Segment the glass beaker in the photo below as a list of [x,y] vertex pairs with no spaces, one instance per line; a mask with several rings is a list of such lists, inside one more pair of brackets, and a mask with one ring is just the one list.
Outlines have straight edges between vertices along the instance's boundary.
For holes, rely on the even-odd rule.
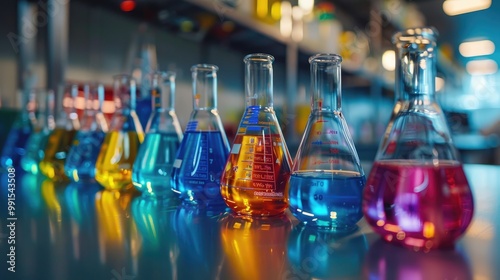
[[76,84],[72,84],[65,87],[61,87],[59,91],[56,95],[56,105],[55,107],[57,116],[55,126],[55,128],[50,132],[44,152],[43,159],[40,161],[39,166],[40,172],[47,177],[55,181],[64,181],[68,180],[64,171],[64,166],[66,158],[77,130],[81,127],[75,107],[76,98],[78,97],[78,87]]
[[183,201],[209,207],[225,205],[220,193],[220,178],[229,153],[229,144],[217,108],[217,75],[218,67],[214,65],[204,64],[192,66],[193,109],[173,166],[172,177],[172,191],[178,193]]
[[387,241],[413,248],[431,249],[452,247],[457,239],[465,232],[473,217],[473,197],[452,139],[443,113],[435,98],[436,57],[437,51],[436,45],[437,33],[434,28],[413,28],[395,34],[392,38],[397,50],[396,69],[396,97],[402,100],[395,105],[401,107],[393,116],[389,123],[383,140],[379,148],[364,191],[363,202],[363,211],[369,225]]
[[84,92],[85,107],[81,124],[81,128],[77,133],[70,149],[65,165],[65,172],[68,177],[75,182],[84,181],[93,181],[95,176],[95,166],[105,135],[108,130],[108,124],[102,112],[102,107],[104,100],[104,87],[101,83],[96,85],[84,85]]
[[36,106],[36,96],[33,90],[25,90],[21,90],[21,108],[20,115],[17,117],[12,126],[5,141],[0,158],[0,163],[3,168],[16,167],[20,167],[21,159],[26,153],[26,149],[27,141],[33,129],[34,123],[36,120],[35,110]]
[[289,202],[291,211],[299,220],[308,224],[335,231],[351,231],[363,215],[361,207],[362,201],[362,194],[366,179],[342,112],[341,103],[341,65],[342,59],[339,55],[331,54],[319,54],[309,58],[311,75],[311,110],[304,134],[293,163],[292,174],[289,181]]
[[140,145],[143,141],[144,135],[142,127],[138,119],[135,111],[136,97],[136,85],[135,80],[128,75],[118,75],[114,77],[113,101],[115,101],[116,109],[112,117],[110,126],[100,150],[98,158],[96,162],[96,171],[95,180],[108,190],[121,190],[132,186],[132,167],[134,162]]
[[176,114],[174,109],[175,99],[175,73],[171,72],[159,72],[151,74],[152,88],[151,86],[152,104],[152,112],[147,125],[144,143],[140,146],[138,155],[133,166],[132,179],[134,186],[140,191],[145,194],[156,195],[166,195],[172,193],[170,184],[173,164],[175,160],[177,151],[183,138],[181,128]]
[[221,181],[221,193],[227,205],[235,212],[244,214],[265,216],[282,214],[288,206],[287,198],[288,194],[287,187],[292,161],[273,107],[273,71],[272,64],[275,58],[267,54],[251,54],[244,57],[245,67],[245,78],[246,108],[239,125],[227,163],[225,167]]
[[39,164],[44,156],[44,152],[48,139],[49,134],[53,130],[55,125],[54,120],[54,106],[55,98],[53,90],[42,90],[37,93],[37,103],[38,113],[32,134],[29,137],[26,144],[26,152],[21,161],[21,167],[27,172],[34,174],[39,174]]

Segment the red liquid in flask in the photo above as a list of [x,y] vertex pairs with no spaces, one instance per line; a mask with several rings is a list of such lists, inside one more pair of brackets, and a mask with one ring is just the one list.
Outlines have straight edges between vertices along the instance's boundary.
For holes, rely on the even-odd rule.
[[286,185],[290,174],[290,166],[287,160],[287,152],[279,134],[265,134],[265,136],[251,135],[236,135],[234,142],[226,167],[221,180],[221,193],[227,205],[237,213],[266,216],[282,214],[288,206],[286,199],[287,193]]
[[413,164],[406,161],[388,160],[375,162],[364,191],[363,210],[366,219],[373,229],[387,241],[411,247],[428,249],[435,248],[451,248],[459,237],[465,232],[473,217],[473,197],[461,164],[457,161],[440,161],[438,165],[418,164]]

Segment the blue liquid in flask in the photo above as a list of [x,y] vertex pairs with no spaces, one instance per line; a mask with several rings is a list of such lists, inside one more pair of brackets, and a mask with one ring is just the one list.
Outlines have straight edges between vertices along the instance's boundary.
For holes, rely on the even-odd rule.
[[361,208],[363,188],[366,182],[365,176],[355,172],[343,171],[326,171],[322,172],[304,171],[299,171],[291,175],[289,186],[289,196],[290,208],[293,213],[300,221],[310,223],[319,227],[334,228],[341,231],[344,230],[348,231],[354,228],[356,223],[362,218],[363,214]]
[[140,123],[143,128],[147,127],[148,121],[152,113],[151,103],[152,103],[151,97],[142,97],[137,100],[136,108],[136,112]]
[[170,181],[172,168],[176,155],[178,149],[180,145],[179,136],[175,133],[147,133],[144,142],[141,144],[148,148],[146,149],[139,149],[136,162],[134,164],[132,179],[136,188],[143,193],[148,193],[158,195],[166,195],[171,193]]
[[95,165],[103,142],[106,134],[102,131],[79,131],[68,154],[65,165],[65,174],[75,182],[84,181],[93,181],[95,176]]
[[26,126],[24,127],[14,124],[13,128],[11,129],[4,146],[2,151],[2,155],[0,161],[4,168],[12,167],[19,167],[21,162],[21,158],[26,154],[26,147],[27,141],[32,131],[31,126]]
[[31,134],[26,144],[26,151],[24,155],[21,160],[21,166],[25,171],[34,174],[39,174],[39,169],[38,165],[44,156],[44,151],[47,144],[49,135],[48,131],[39,131]]
[[189,131],[189,125],[184,135],[184,139],[181,144],[174,165],[172,182],[173,180],[172,190],[180,194],[180,198],[185,201],[192,201],[196,203],[202,203],[206,205],[211,205],[224,204],[220,191],[220,181],[221,175],[229,154],[229,149],[226,144],[220,131]]

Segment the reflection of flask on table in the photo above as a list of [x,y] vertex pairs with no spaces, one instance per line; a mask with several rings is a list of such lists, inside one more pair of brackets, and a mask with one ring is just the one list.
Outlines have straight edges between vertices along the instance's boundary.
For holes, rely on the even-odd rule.
[[368,249],[368,243],[364,234],[358,233],[353,234],[349,233],[337,233],[319,232],[313,228],[299,225],[293,229],[288,240],[287,253],[288,258],[293,269],[287,277],[293,276],[299,279],[360,279],[363,260]]
[[231,279],[282,279],[287,272],[283,270],[286,266],[286,245],[292,224],[291,219],[285,214],[269,217],[255,217],[230,213],[222,219],[220,232],[221,236],[222,246],[230,266],[229,276],[224,278]]
[[186,202],[210,207],[224,204],[220,192],[220,179],[229,151],[229,145],[217,108],[217,76],[218,66],[202,64],[191,67],[193,82],[193,109],[173,166],[172,177],[172,190],[180,195],[180,198]]
[[113,92],[116,109],[112,117],[109,131],[106,135],[98,157],[96,163],[96,171],[95,180],[107,189],[114,190],[121,190],[132,186],[132,167],[134,162],[140,145],[144,138],[142,127],[135,112],[136,92],[136,85],[134,79],[127,75],[118,75],[114,77],[114,88]]
[[36,93],[38,113],[32,134],[29,137],[26,144],[26,153],[21,159],[21,165],[24,170],[33,174],[39,174],[39,164],[44,156],[44,152],[50,132],[54,129],[54,93],[52,90],[46,91],[43,90]]
[[104,86],[101,84],[91,87],[87,85],[84,88],[85,111],[84,111],[80,129],[77,133],[67,157],[65,165],[65,172],[68,177],[75,182],[82,181],[93,181],[95,176],[95,164],[106,133],[108,129],[108,124],[102,112],[102,107],[104,100]]
[[340,69],[341,57],[337,55],[319,54],[310,58],[311,68],[311,113],[302,140],[295,158],[289,185],[289,201],[292,212],[298,219],[308,224],[337,231],[350,231],[362,217],[361,205],[362,199],[362,191],[365,184],[364,172],[362,168],[341,109],[341,82]]
[[[429,252],[416,252],[388,244],[380,239],[371,245],[369,250],[365,257],[363,268],[363,279],[407,279],[411,274],[411,279],[474,279],[469,262],[460,251],[454,250],[437,250]],[[485,279],[496,279],[495,277],[491,278],[485,276]],[[484,275],[488,275],[487,271]]]
[[152,83],[151,88],[152,100],[152,113],[148,122],[144,143],[140,146],[139,151],[133,166],[132,178],[134,186],[140,191],[146,194],[161,196],[172,194],[170,183],[173,164],[182,138],[182,133],[178,119],[174,109],[175,99],[175,73],[171,72],[167,73],[158,72],[151,75],[151,79]]
[[65,181],[69,178],[65,175],[64,169],[64,165],[73,140],[77,130],[80,128],[80,123],[76,112],[75,103],[78,96],[78,86],[73,84],[66,87],[62,87],[63,91],[59,91],[56,96],[56,111],[57,117],[55,127],[51,132],[48,138],[44,152],[44,156],[39,165],[41,173],[52,180],[61,181]]
[[221,181],[221,193],[226,203],[233,211],[240,213],[265,216],[283,213],[288,206],[286,199],[287,195],[286,185],[290,175],[291,158],[273,107],[273,79],[272,64],[275,58],[266,54],[252,54],[245,57],[245,85],[247,107],[241,120]]
[[435,100],[434,87],[436,71],[436,31],[431,28],[414,28],[394,35],[393,40],[397,49],[398,58],[396,72],[396,96],[402,100],[397,102],[368,179],[363,198],[363,210],[367,221],[378,234],[388,241],[410,247],[425,249],[452,247],[457,239],[463,234],[470,223],[473,215],[473,197],[456,150],[453,145],[443,112]]

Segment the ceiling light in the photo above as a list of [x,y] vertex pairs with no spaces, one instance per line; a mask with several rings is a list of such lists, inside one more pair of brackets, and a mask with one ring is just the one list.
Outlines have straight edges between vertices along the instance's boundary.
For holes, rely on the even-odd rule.
[[452,16],[482,10],[489,8],[491,5],[491,0],[446,0],[443,4],[443,10],[447,15]]
[[384,52],[382,56],[382,67],[388,71],[394,71],[395,69],[396,60],[395,59],[395,52],[392,50],[388,50]]
[[496,73],[498,69],[498,65],[497,64],[494,60],[489,59],[486,59],[482,60],[475,60],[471,61],[466,64],[466,69],[469,74],[474,75],[487,75]]
[[477,40],[479,41],[474,41],[464,42],[459,45],[459,50],[462,56],[467,57],[472,57],[476,56],[489,55],[495,52],[495,45],[492,41],[488,40]]
[[435,91],[438,92],[439,92],[444,89],[445,84],[445,80],[441,77],[436,77],[435,80]]

